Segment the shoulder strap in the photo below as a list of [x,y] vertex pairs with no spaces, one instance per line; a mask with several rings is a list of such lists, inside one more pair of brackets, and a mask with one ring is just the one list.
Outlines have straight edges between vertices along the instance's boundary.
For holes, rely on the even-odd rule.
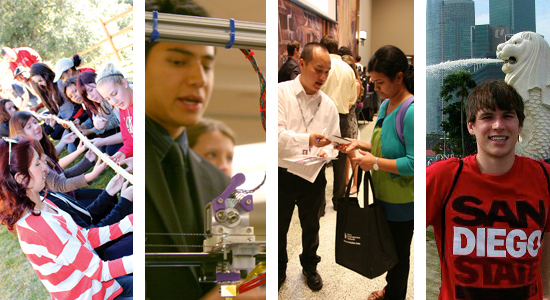
[[540,161],[536,161],[541,167],[543,171],[547,181],[547,187],[550,195],[550,179],[547,171],[544,165],[545,164],[547,164]]
[[445,213],[447,204],[453,192],[457,182],[460,174],[463,168],[463,160],[459,158],[459,166],[454,178],[452,185],[448,193],[446,198],[443,203],[441,213],[441,246],[441,257],[445,257],[444,252],[445,254],[445,229],[446,227],[445,222],[445,218],[446,214]]
[[398,136],[402,144],[405,145],[403,130],[403,128],[404,118],[407,111],[411,104],[414,103],[414,96],[410,96],[412,97],[407,98],[399,108],[397,112],[395,120],[396,122],[396,128]]

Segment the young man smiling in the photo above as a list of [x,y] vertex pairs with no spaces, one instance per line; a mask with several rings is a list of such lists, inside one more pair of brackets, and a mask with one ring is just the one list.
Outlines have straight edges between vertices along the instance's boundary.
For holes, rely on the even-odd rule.
[[548,183],[549,168],[546,164],[515,155],[515,146],[524,123],[523,101],[514,88],[502,82],[494,81],[485,83],[474,89],[468,97],[466,107],[468,132],[476,137],[478,154],[461,159],[451,159],[436,163],[427,168],[427,214],[427,225],[433,225],[435,237],[440,257],[442,280],[439,299],[542,299],[541,264],[542,233],[550,231],[550,199]]

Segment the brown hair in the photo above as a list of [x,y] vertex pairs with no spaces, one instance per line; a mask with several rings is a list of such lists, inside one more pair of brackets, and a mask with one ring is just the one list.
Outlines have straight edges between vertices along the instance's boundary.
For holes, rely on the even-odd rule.
[[193,148],[198,141],[199,137],[206,133],[214,131],[219,131],[226,136],[231,139],[234,145],[235,143],[235,135],[233,131],[224,123],[220,121],[206,118],[202,118],[197,124],[186,128],[186,131],[189,143],[189,147]]
[[[0,181],[3,183],[0,186],[0,223],[8,228],[7,229],[13,232],[17,221],[27,212],[30,211],[34,214],[40,214],[34,212],[35,204],[27,195],[26,190],[31,177],[29,171],[35,151],[38,153],[39,157],[43,155],[42,150],[38,143],[25,137],[20,137],[16,143],[10,143],[0,139]],[[15,179],[15,175],[19,173],[24,177],[19,184]],[[11,145],[11,154],[9,150],[10,146]]]
[[338,54],[338,42],[333,36],[327,35],[321,39],[320,44],[321,44],[327,49],[330,54]]
[[55,73],[44,63],[35,63],[31,66],[30,73],[30,78],[36,75],[40,76],[44,79],[46,83],[46,87],[44,88],[31,80],[31,85],[34,90],[37,91],[41,99],[45,104],[52,114],[59,114],[59,107],[63,105],[64,101],[62,96],[57,86],[53,81],[55,77]]
[[[10,137],[25,136],[24,128],[31,118],[35,118],[31,113],[24,111],[19,111],[11,118],[9,123],[10,133]],[[44,131],[44,128],[42,128],[42,140],[38,141],[43,149],[44,153],[50,158],[56,162],[60,161],[59,160],[55,147]]]
[[[351,55],[344,55],[343,57],[342,55],[342,60],[345,62],[353,69],[355,76],[356,79],[360,80],[359,71],[358,73],[357,67],[353,58]],[[361,86],[359,95],[357,95],[358,98],[356,99],[362,99],[364,94],[364,88],[362,84],[359,86]]]
[[77,78],[77,88],[83,99],[83,102],[87,110],[92,112],[94,115],[98,115],[100,110],[104,114],[106,113],[101,105],[98,103],[89,99],[86,90],[85,84],[89,84],[92,83],[96,84],[96,73],[92,71],[84,71],[79,74]]
[[[13,104],[13,101],[9,99],[4,99],[0,100],[0,123],[8,122],[9,121],[11,117],[9,113],[6,109],[5,106],[7,102],[12,102]],[[16,106],[15,108],[18,110],[19,110]]]
[[468,96],[466,102],[466,111],[467,121],[470,123],[475,123],[477,112],[483,110],[494,110],[498,109],[506,111],[514,111],[518,118],[520,127],[522,126],[525,118],[524,109],[524,105],[522,97],[518,94],[515,88],[501,81],[489,81],[483,83],[472,90]]
[[301,43],[299,43],[299,42],[295,40],[287,44],[287,54],[289,57],[294,55],[295,53],[295,51],[299,50],[301,47]]

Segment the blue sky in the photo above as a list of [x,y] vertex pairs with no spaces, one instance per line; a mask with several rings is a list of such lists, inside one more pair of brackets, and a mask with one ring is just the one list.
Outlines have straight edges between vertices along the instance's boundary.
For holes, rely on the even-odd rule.
[[[537,33],[543,34],[547,41],[550,41],[550,1],[546,0],[535,0],[536,10],[536,21]],[[476,20],[476,25],[481,24],[489,24],[489,0],[474,0],[475,4]]]

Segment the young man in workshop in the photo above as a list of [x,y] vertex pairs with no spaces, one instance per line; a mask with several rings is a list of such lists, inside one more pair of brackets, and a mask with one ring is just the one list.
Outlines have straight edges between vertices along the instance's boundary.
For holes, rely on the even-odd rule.
[[[214,80],[215,48],[210,46],[160,42],[146,42],[146,108],[146,233],[204,233],[204,209],[207,203],[222,193],[229,184],[229,178],[223,172],[189,148],[185,128],[198,123],[206,109],[211,96]],[[216,284],[199,282],[200,267],[147,267],[146,272],[146,295],[148,299],[221,299]],[[148,235],[146,240],[146,252],[201,252],[203,247],[182,247],[178,245],[202,245],[204,237],[200,235],[176,235],[166,236]],[[145,11],[208,17],[207,11],[190,0],[147,0]],[[256,299],[265,298],[265,294],[255,289],[234,299]],[[147,246],[148,245],[161,245],[174,247]]]

